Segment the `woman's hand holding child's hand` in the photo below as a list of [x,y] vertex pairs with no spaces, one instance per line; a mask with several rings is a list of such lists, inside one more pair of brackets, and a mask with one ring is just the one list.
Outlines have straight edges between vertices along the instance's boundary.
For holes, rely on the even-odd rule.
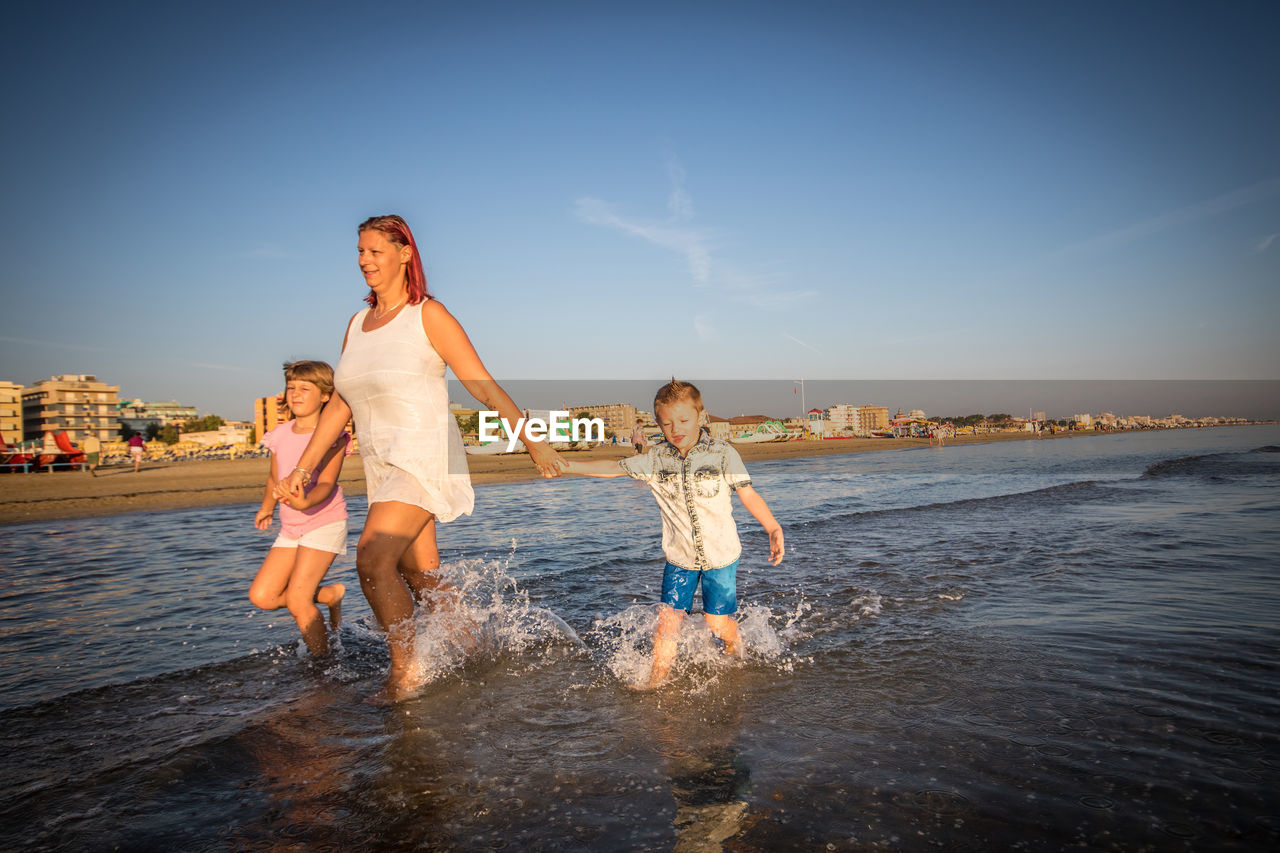
[[565,463],[560,457],[558,453],[545,442],[529,442],[527,446],[532,460],[544,478],[554,478],[559,477],[564,469]]
[[287,478],[277,484],[274,490],[274,496],[278,501],[287,505],[293,508],[297,508],[294,503],[295,500],[300,500],[303,496],[303,487],[300,482],[295,486],[292,482],[292,478]]

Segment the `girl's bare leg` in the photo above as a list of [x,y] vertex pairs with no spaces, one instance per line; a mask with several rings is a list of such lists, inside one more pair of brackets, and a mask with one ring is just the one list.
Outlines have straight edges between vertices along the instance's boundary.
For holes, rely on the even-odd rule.
[[314,655],[328,654],[329,646],[324,623],[315,604],[318,587],[336,555],[331,552],[304,547],[297,547],[293,569],[285,595],[286,605],[297,623],[310,653]]
[[705,618],[709,628],[714,635],[722,640],[724,644],[724,654],[729,656],[738,657],[742,656],[742,644],[737,621],[732,615],[721,615],[705,614]]
[[269,551],[251,585],[249,592],[249,600],[257,607],[264,610],[275,610],[286,606],[284,594],[289,582],[294,566],[296,548],[273,547]]
[[362,589],[380,625],[387,634],[391,661],[386,697],[393,701],[407,697],[416,686],[412,681],[411,665],[413,637],[414,594],[398,567],[402,558],[432,518],[431,514],[419,507],[398,502],[376,502],[370,506],[357,550],[357,569]]
[[337,631],[341,623],[341,604],[345,594],[345,586],[341,582],[321,587],[317,590],[316,601],[326,606],[329,612],[329,626],[331,631]]
[[684,611],[675,609],[663,603],[659,608],[658,622],[654,637],[654,647],[653,662],[648,687],[655,688],[666,682],[670,675],[670,671],[676,655],[677,647],[677,640],[685,615]]

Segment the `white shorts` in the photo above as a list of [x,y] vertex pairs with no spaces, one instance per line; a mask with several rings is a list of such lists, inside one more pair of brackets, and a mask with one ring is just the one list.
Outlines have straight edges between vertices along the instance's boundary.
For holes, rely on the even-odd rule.
[[341,556],[347,554],[347,539],[348,525],[346,519],[340,519],[307,532],[297,539],[290,538],[280,534],[272,544],[272,548],[291,548],[304,547],[332,553]]

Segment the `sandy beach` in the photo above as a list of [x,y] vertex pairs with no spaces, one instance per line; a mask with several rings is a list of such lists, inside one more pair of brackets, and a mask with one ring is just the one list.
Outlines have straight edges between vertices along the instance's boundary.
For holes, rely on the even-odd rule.
[[[129,464],[99,468],[97,477],[81,471],[5,475],[0,478],[0,524],[7,524],[256,502],[261,500],[268,461],[257,459],[168,462],[147,462],[136,475]],[[929,449],[926,439],[854,439],[736,445],[745,461],[864,452],[879,452],[914,448]],[[468,457],[472,481],[478,486],[540,479],[525,454],[508,455]],[[364,476],[359,455],[347,459],[340,482],[347,495],[364,494]],[[1027,433],[1000,433],[947,440],[947,445],[1037,438]],[[631,455],[628,448],[607,447],[570,453],[574,459],[616,458]],[[1094,435],[1090,433],[1058,434],[1059,438],[1071,435]]]

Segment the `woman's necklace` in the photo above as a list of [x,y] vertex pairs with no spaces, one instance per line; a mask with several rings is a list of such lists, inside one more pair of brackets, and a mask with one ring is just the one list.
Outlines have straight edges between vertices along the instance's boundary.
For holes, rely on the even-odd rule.
[[385,311],[375,308],[375,320],[381,319],[381,317],[394,311],[404,304],[407,299],[407,292],[406,295],[398,302],[393,306]]

